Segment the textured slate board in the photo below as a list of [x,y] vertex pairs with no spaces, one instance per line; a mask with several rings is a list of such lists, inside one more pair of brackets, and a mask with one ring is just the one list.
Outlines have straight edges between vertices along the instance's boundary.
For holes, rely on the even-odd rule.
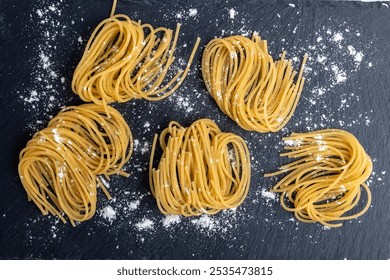
[[[390,9],[380,3],[333,2],[320,1],[295,2],[295,8],[283,1],[168,1],[119,1],[117,12],[159,26],[174,28],[177,20],[183,23],[179,46],[187,42],[187,48],[179,47],[177,56],[186,59],[197,35],[202,37],[202,47],[213,37],[256,30],[269,42],[269,47],[275,59],[282,50],[288,50],[288,56],[300,58],[306,50],[311,58],[305,75],[308,80],[294,117],[283,131],[273,134],[257,134],[244,131],[222,114],[204,88],[199,69],[200,55],[198,51],[191,73],[181,88],[171,97],[156,104],[138,100],[114,106],[123,113],[140,144],[126,168],[133,175],[128,179],[113,176],[110,191],[116,201],[109,202],[100,194],[98,212],[109,204],[118,214],[111,224],[98,213],[93,219],[74,228],[49,217],[41,217],[37,208],[26,200],[26,196],[17,176],[18,154],[35,131],[45,126],[51,114],[56,114],[61,106],[81,103],[70,89],[70,79],[91,31],[110,11],[111,1],[78,1],[57,4],[61,14],[47,12],[52,1],[23,1],[13,4],[11,0],[0,2],[0,43],[1,135],[0,259],[7,259],[283,259],[390,259],[390,239],[388,174],[390,153],[389,107],[390,65]],[[198,219],[186,219],[167,229],[152,197],[149,193],[147,169],[149,149],[154,133],[158,132],[173,119],[186,125],[203,116],[214,119],[223,130],[237,133],[248,141],[253,161],[251,190],[245,202],[235,213],[227,212],[213,217],[214,229],[203,229],[193,223]],[[266,199],[260,192],[271,187],[276,179],[263,179],[263,172],[275,170],[283,161],[277,154],[282,151],[281,138],[293,131],[302,132],[313,129],[317,126],[344,128],[355,134],[374,160],[374,173],[370,181],[373,197],[373,205],[366,215],[339,228],[328,230],[318,225],[297,223],[291,219],[292,215],[282,210],[278,202]],[[153,230],[139,231],[135,224],[145,218],[153,220]],[[30,97],[33,90],[47,93],[38,101],[29,103],[22,100]],[[41,53],[50,55],[50,66],[43,69]],[[140,199],[140,205],[134,210],[126,209],[128,203]],[[43,10],[50,21],[41,23],[37,9]],[[346,74],[346,81],[338,81],[335,73]],[[237,12],[233,20],[228,16],[231,7]],[[189,9],[197,9],[197,16],[188,16]],[[58,76],[54,78],[47,70],[53,69]],[[43,75],[48,75],[47,81],[36,80]],[[55,101],[49,101],[49,95],[55,96]],[[151,124],[149,128],[144,127],[146,120]],[[359,50],[364,55],[359,62]],[[64,85],[60,81],[60,76],[65,78]],[[344,37],[338,40],[338,32]]]

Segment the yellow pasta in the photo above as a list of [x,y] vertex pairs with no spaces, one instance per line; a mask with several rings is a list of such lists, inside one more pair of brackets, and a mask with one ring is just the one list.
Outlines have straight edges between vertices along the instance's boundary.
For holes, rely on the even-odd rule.
[[110,175],[119,173],[125,175],[121,170],[123,166],[129,159],[131,155],[129,148],[132,144],[132,135],[130,129],[122,116],[118,111],[111,107],[107,107],[110,117],[108,117],[103,107],[93,104],[86,104],[79,106],[69,106],[62,110],[58,116],[49,122],[49,127],[55,127],[58,133],[67,140],[64,144],[74,151],[78,156],[79,160],[84,161],[94,174],[101,175]]
[[157,168],[153,168],[153,164],[158,135],[155,136],[151,152],[149,176],[151,190],[157,202],[158,207],[163,214],[178,214],[186,216],[192,216],[204,214],[214,214],[224,209],[237,207],[243,202],[248,192],[250,181],[250,161],[248,148],[244,140],[235,134],[222,132],[212,120],[206,119],[200,119],[187,128],[181,126],[178,122],[172,121],[167,128],[162,131],[159,138],[159,142],[163,152],[158,164]]
[[[290,172],[274,186],[271,191],[281,193],[280,202],[285,210],[293,212],[298,220],[309,223],[317,222],[329,227],[340,227],[343,223],[331,223],[339,221],[353,219],[363,215],[368,209],[371,203],[371,191],[365,182],[369,177],[372,171],[372,161],[356,138],[349,132],[337,129],[327,129],[306,133],[294,133],[284,139],[288,145],[284,148],[288,151],[280,155],[297,159],[293,162],[282,166],[280,171],[264,175],[268,177]],[[359,212],[354,211],[349,215],[343,215],[355,208],[361,200],[362,189],[366,192],[365,207]]]
[[[111,198],[98,176],[103,174],[108,179],[108,175],[119,174],[128,176],[126,172],[121,171],[122,167],[130,159],[133,145],[132,134],[127,124],[119,112],[110,106],[104,108],[95,104],[86,104],[78,106],[70,106],[65,108],[54,118],[50,121],[47,127],[36,133],[21,152],[18,169],[20,178],[29,200],[33,201],[45,216],[50,213],[59,217],[65,223],[64,213],[72,224],[90,219],[96,211],[97,187],[101,187],[103,191],[109,199]],[[108,118],[106,111],[110,114]]]
[[268,51],[267,42],[254,33],[252,39],[237,35],[224,38],[217,38],[210,41],[203,52],[202,63],[202,74],[207,89],[222,111],[244,129],[263,133],[278,131],[287,124],[295,110],[304,84],[303,69],[307,59],[305,54],[295,83],[294,79],[297,73],[293,71],[291,61],[285,60],[285,52],[282,53],[280,60],[274,62]]
[[123,14],[114,15],[116,4],[114,0],[110,17],[102,21],[94,30],[88,42],[83,55],[73,75],[72,86],[72,91],[80,96],[82,100],[105,106],[111,102],[124,102],[134,99],[160,100],[169,96],[181,85],[189,71],[193,59],[200,41],[198,37],[185,69],[177,72],[170,80],[166,82],[168,71],[175,59],[174,54],[180,29],[179,23],[174,34],[172,30],[163,27],[155,28],[148,24],[133,21],[127,16]]

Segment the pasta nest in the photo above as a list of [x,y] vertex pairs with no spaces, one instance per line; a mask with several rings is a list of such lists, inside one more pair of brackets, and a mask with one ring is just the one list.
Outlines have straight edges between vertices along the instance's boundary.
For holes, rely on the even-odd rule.
[[224,38],[217,38],[210,41],[205,48],[202,59],[202,74],[207,90],[216,102],[221,110],[241,127],[246,130],[265,133],[278,131],[285,126],[292,116],[294,112],[301,94],[304,83],[303,69],[307,59],[305,54],[295,83],[294,79],[297,74],[293,69],[290,61],[285,59],[285,52],[282,53],[280,60],[274,62],[268,51],[267,42],[254,33],[252,39],[237,35]]
[[[20,178],[29,200],[32,200],[45,216],[50,213],[59,217],[65,223],[64,213],[72,224],[90,219],[96,211],[97,187],[101,188],[108,198],[111,198],[103,183],[103,179],[97,175],[104,175],[108,180],[110,175],[116,174],[129,175],[121,170],[131,156],[133,145],[132,135],[129,127],[119,112],[110,106],[104,107],[93,104],[86,104],[66,107],[55,117],[49,123],[47,127],[37,132],[20,153],[20,158],[18,168]],[[108,110],[110,117],[106,116]]]
[[191,64],[200,41],[198,37],[188,62],[184,70],[179,70],[176,74],[172,74],[170,80],[166,81],[175,59],[174,55],[180,28],[178,23],[175,33],[170,29],[164,27],[154,28],[149,24],[144,24],[131,20],[128,16],[121,14],[116,14],[102,21],[94,30],[88,42],[83,55],[74,73],[72,83],[72,90],[84,101],[106,106],[107,103],[116,102],[124,102],[134,99],[160,100],[169,96],[181,85],[189,71]]
[[[371,203],[371,191],[365,182],[369,177],[372,171],[372,161],[356,138],[349,132],[338,129],[327,129],[306,133],[294,133],[290,136],[285,138],[287,152],[280,154],[297,160],[282,166],[278,172],[268,174],[264,176],[273,176],[290,172],[272,188],[273,192],[281,193],[280,202],[285,210],[294,212],[296,218],[303,222],[317,222],[329,227],[338,227],[343,224],[330,222],[354,219],[362,215],[368,210]],[[361,211],[348,215],[343,215],[355,208],[362,201],[362,190],[366,191],[365,205]]]
[[[170,123],[168,127],[161,132],[160,136],[156,135],[153,143],[149,174],[151,191],[156,199],[158,207],[163,214],[178,214],[186,216],[194,216],[204,214],[214,214],[224,209],[237,207],[243,202],[248,192],[250,183],[250,161],[248,148],[244,140],[240,137],[232,133],[222,132],[212,120],[206,119],[200,119],[186,128],[174,121]],[[162,154],[157,167],[153,168],[155,150],[158,138],[162,150]]]

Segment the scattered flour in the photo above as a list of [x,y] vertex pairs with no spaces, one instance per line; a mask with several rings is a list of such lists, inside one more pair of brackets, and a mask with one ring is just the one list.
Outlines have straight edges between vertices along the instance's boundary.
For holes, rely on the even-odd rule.
[[[40,36],[31,37],[26,47],[32,50],[33,56],[30,61],[31,65],[30,80],[28,81],[29,87],[22,85],[16,89],[16,94],[20,97],[20,101],[24,103],[24,110],[29,112],[30,117],[30,122],[27,127],[28,131],[32,134],[46,123],[46,121],[41,121],[50,119],[53,113],[57,113],[60,107],[64,105],[65,99],[71,98],[63,93],[66,89],[64,84],[65,78],[59,75],[60,68],[65,64],[58,51],[59,38],[68,38],[75,41],[77,40],[77,30],[71,29],[68,21],[63,20],[62,12],[67,6],[64,0],[56,1],[41,1],[38,7],[32,7],[32,11],[29,16],[29,23],[25,28],[27,32],[33,29],[34,33],[38,32]],[[59,64],[55,61],[61,61]]]
[[66,174],[66,167],[65,165],[61,165],[59,168],[58,176],[60,179],[60,183],[61,181],[64,177]]
[[339,84],[345,82],[347,79],[347,75],[345,71],[341,69],[336,65],[332,65],[331,68],[332,72],[333,71],[335,78],[336,84]]
[[233,8],[229,10],[229,15],[230,19],[234,19],[237,14],[237,10],[236,12]]
[[339,42],[343,40],[344,39],[342,33],[338,32],[333,35],[333,39],[335,42]]
[[164,219],[162,221],[164,227],[167,228],[168,228],[176,224],[180,223],[181,219],[181,216],[179,215],[166,215]]
[[277,198],[275,193],[271,192],[268,191],[263,189],[261,192],[262,197],[268,200],[276,200]]
[[100,216],[107,220],[111,223],[115,220],[116,216],[116,211],[109,205],[108,205],[100,211]]
[[192,223],[198,227],[205,229],[212,230],[214,229],[216,225],[215,223],[216,223],[212,217],[208,215],[202,215],[200,218],[191,220]]
[[130,210],[135,210],[139,207],[140,203],[140,200],[137,200],[129,202],[129,205],[128,206]]
[[302,139],[291,139],[287,140],[284,140],[285,145],[290,146],[298,147],[301,146],[302,142]]
[[153,230],[154,226],[154,222],[152,220],[145,218],[143,220],[135,224],[135,226],[139,231],[148,230]]
[[[371,46],[374,39],[362,44],[359,38],[362,32],[354,26],[350,26],[345,22],[336,27],[321,26],[314,34],[314,42],[303,48],[297,48],[294,52],[300,54],[306,52],[309,58],[307,65],[304,72],[306,80],[304,89],[298,107],[302,105],[305,109],[303,119],[292,119],[288,126],[296,127],[300,127],[305,124],[308,131],[312,130],[337,126],[345,129],[363,124],[369,126],[371,122],[373,111],[369,110],[363,111],[359,115],[351,114],[344,114],[344,112],[359,102],[363,93],[358,90],[355,92],[345,92],[341,89],[350,82],[349,79],[358,79],[358,73],[363,67],[372,68],[374,63],[367,61],[368,54],[375,51]],[[329,100],[337,100],[338,106],[329,107]],[[293,127],[289,129],[282,129],[285,133],[294,131]],[[329,111],[326,114],[318,113],[325,110]],[[337,118],[333,117],[336,113],[339,117]],[[318,76],[322,77],[319,82]]]
[[323,55],[318,55],[316,61],[320,63],[322,63],[327,60],[327,59],[328,58]]
[[197,9],[189,9],[189,14],[187,14],[191,17],[195,17],[196,16],[198,12]]
[[142,142],[140,140],[136,139],[134,139],[134,151],[136,152],[140,152],[141,154],[145,154],[149,152],[150,152],[150,143],[147,141],[146,140]]

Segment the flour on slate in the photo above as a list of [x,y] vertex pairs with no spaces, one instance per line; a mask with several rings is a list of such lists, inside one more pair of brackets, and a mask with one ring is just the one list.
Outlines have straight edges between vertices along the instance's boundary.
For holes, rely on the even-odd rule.
[[154,226],[154,222],[152,220],[145,218],[144,219],[137,223],[135,225],[136,228],[141,231],[142,230],[153,230]]
[[191,220],[192,223],[198,227],[202,228],[204,229],[213,230],[218,222],[215,221],[212,216],[207,215],[203,215],[199,218]]
[[189,9],[189,11],[188,15],[191,17],[195,17],[196,16],[198,12],[197,9]]
[[20,101],[24,103],[24,110],[28,112],[30,117],[27,129],[32,134],[46,123],[51,118],[53,113],[56,114],[64,104],[65,96],[65,78],[59,70],[59,65],[63,65],[64,62],[58,52],[58,38],[76,39],[76,31],[72,30],[69,21],[63,19],[63,9],[67,9],[67,5],[64,0],[56,1],[47,0],[39,3],[29,15],[30,24],[24,28],[29,29],[34,29],[34,32],[38,31],[41,36],[29,38],[29,44],[25,47],[32,49],[33,56],[30,63],[32,68],[28,87],[22,84],[16,89],[16,93]]
[[136,200],[134,201],[130,201],[128,205],[128,208],[133,211],[134,210],[135,210],[139,207],[140,203],[140,200]]
[[[298,112],[300,108],[305,108],[304,119],[293,116],[289,124],[282,131],[286,133],[294,131],[294,127],[300,127],[305,124],[307,131],[333,127],[346,129],[362,125],[370,126],[373,111],[369,110],[363,111],[357,116],[342,113],[361,100],[360,95],[364,93],[358,91],[358,89],[354,92],[344,92],[343,86],[357,79],[360,71],[363,67],[368,68],[373,67],[372,62],[367,61],[365,53],[372,51],[369,44],[363,43],[358,39],[361,35],[361,31],[354,27],[344,23],[337,27],[332,28],[321,26],[314,34],[314,42],[304,47],[298,48],[292,45],[292,50],[288,50],[287,57],[291,56],[297,68],[305,51],[308,55],[309,59],[304,71],[304,75],[306,80],[298,107]],[[338,100],[337,105],[330,107],[329,100]],[[322,76],[321,83],[317,83],[318,79],[317,76]],[[333,116],[336,114],[340,116],[337,121]],[[327,114],[321,113],[324,109],[328,112]],[[294,28],[292,25],[291,31],[292,33]]]
[[276,194],[274,193],[263,189],[262,191],[261,189],[261,194],[263,198],[264,198],[268,201],[271,200],[275,200],[273,201],[277,200]]
[[116,217],[116,211],[112,208],[113,207],[109,205],[107,206],[101,210],[100,215],[101,216],[105,219],[109,221],[111,224]]
[[149,153],[150,151],[150,144],[147,140],[141,141],[137,139],[134,139],[134,152],[140,152],[142,154]]
[[234,19],[237,14],[237,10],[236,12],[232,7],[229,11],[229,15],[230,19]]
[[181,222],[181,216],[179,215],[166,215],[162,221],[164,227],[167,228],[171,227]]

